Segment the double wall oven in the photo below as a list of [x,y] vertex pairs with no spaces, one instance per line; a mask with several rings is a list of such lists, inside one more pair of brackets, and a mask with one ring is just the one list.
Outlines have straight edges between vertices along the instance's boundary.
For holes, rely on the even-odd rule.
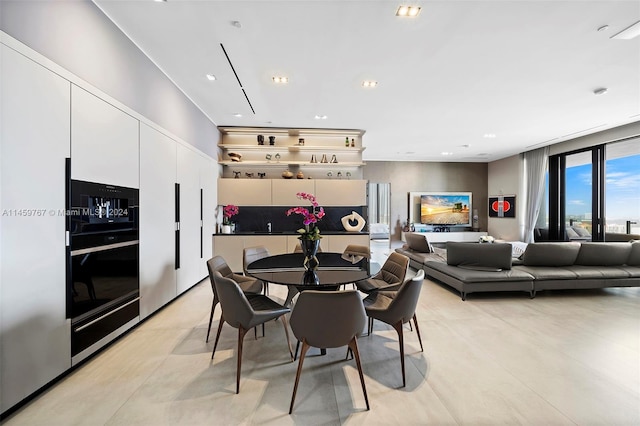
[[138,189],[74,180],[70,180],[67,217],[67,228],[70,241],[68,247],[67,314],[71,321],[72,364],[79,362],[137,323],[139,319],[139,251],[138,228]]

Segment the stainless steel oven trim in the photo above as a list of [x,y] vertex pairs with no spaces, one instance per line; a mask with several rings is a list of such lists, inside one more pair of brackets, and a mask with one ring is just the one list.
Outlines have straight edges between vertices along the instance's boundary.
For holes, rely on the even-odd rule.
[[105,318],[126,307],[140,300],[140,297],[136,297],[136,298],[120,306],[93,320],[88,323],[76,328],[72,331],[77,332],[78,332],[88,327]]
[[71,256],[81,255],[86,254],[109,250],[112,249],[135,245],[139,244],[139,240],[132,240],[130,241],[122,242],[106,245],[104,245],[71,251]]

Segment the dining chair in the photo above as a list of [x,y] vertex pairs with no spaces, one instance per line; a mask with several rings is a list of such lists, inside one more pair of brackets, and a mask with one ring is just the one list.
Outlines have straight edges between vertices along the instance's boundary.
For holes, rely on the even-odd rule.
[[356,287],[361,291],[368,294],[382,290],[391,291],[397,291],[403,283],[405,279],[409,264],[409,257],[396,252],[392,252],[387,259],[378,273],[370,278],[356,282]]
[[215,256],[207,261],[207,267],[211,286],[213,294],[213,299],[210,316],[206,340],[208,342],[214,314],[215,308],[219,301],[218,295],[215,287],[214,278],[214,272],[219,272],[222,276],[233,279],[240,287],[244,293],[251,294],[259,294],[262,290],[262,282],[253,278],[233,273],[224,258],[220,256]]
[[[265,258],[271,256],[267,248],[263,246],[255,246],[253,247],[248,247],[243,249],[243,271],[246,277],[248,275],[247,266],[251,263],[257,260]],[[265,295],[269,295],[269,288],[267,282],[261,281],[263,284],[263,290]]]
[[[371,257],[370,250],[368,246],[360,245],[348,245],[343,252],[342,258],[354,264],[359,262],[363,259],[370,259]],[[355,283],[351,283],[351,285],[355,288]],[[344,284],[345,289],[348,284]]]
[[216,289],[222,310],[211,359],[213,359],[219,339],[222,327],[225,322],[231,326],[238,329],[238,344],[236,382],[236,394],[239,393],[243,344],[244,338],[248,330],[264,323],[278,318],[282,320],[291,359],[293,362],[293,356],[285,314],[290,312],[289,308],[284,307],[266,296],[259,294],[248,299],[236,281],[230,278],[223,277],[217,270],[213,275]]
[[357,343],[357,336],[361,331],[366,321],[366,317],[362,301],[357,291],[326,291],[306,290],[300,294],[291,315],[290,324],[296,338],[302,342],[302,347],[291,400],[289,414],[292,413],[304,360],[309,347],[326,348],[334,348],[347,345],[354,355],[365,399],[367,410],[369,410],[369,403]]
[[366,313],[369,318],[369,336],[372,332],[373,320],[376,319],[391,325],[398,332],[403,383],[402,387],[406,386],[404,354],[404,344],[403,325],[413,319],[421,350],[423,352],[423,347],[415,311],[424,279],[424,271],[420,270],[414,278],[405,282],[397,292],[385,291],[380,291],[372,293],[363,300]]

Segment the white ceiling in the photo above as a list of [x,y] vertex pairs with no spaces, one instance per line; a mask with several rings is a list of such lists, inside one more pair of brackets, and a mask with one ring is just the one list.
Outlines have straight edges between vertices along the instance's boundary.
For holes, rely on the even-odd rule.
[[[171,0],[161,3],[150,0],[93,0],[217,126],[245,126],[311,128],[320,127],[364,130],[365,160],[396,160],[485,162],[631,122],[640,120],[640,37],[630,40],[616,40],[609,37],[640,20],[640,1],[517,0],[417,1],[423,10],[416,19],[395,17],[399,1],[296,0],[280,1],[203,1]],[[224,46],[255,112],[251,110],[220,45]],[[280,87],[271,82],[273,75],[287,75],[291,81]],[[361,84],[366,78],[378,81],[378,87],[366,90]],[[594,89],[608,87],[608,93],[596,97]],[[214,83],[205,79],[208,72],[218,77]],[[315,115],[328,115],[327,120],[315,120]],[[610,29],[597,31],[603,24]],[[490,132],[497,137],[484,138]]]

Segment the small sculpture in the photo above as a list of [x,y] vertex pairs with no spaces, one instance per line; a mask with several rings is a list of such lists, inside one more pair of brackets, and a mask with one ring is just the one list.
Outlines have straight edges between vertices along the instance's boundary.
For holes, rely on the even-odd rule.
[[[361,215],[354,211],[352,213],[341,218],[341,221],[343,226],[347,232],[359,232],[365,227],[366,221]],[[352,221],[356,221],[357,223],[355,226],[350,223]]]

